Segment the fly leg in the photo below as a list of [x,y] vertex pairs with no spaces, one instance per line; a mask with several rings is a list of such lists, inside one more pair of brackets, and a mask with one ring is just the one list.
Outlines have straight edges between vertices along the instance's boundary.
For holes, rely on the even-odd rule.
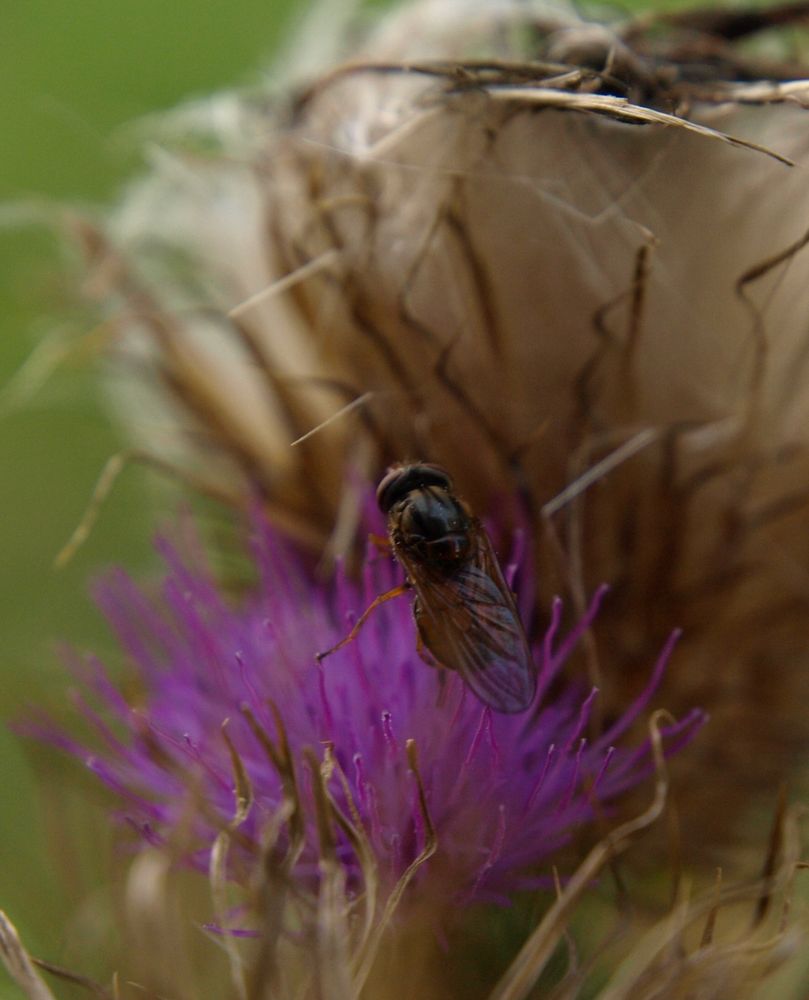
[[378,534],[372,532],[367,535],[367,552],[372,563],[384,558],[390,559],[392,552],[392,547],[390,539],[386,536]]
[[389,554],[391,550],[391,544],[388,537],[374,533],[369,533],[368,537],[368,541],[376,548],[378,552],[385,554]]
[[375,609],[384,603],[407,592],[409,588],[409,583],[405,583],[377,597],[360,617],[348,635],[334,646],[323,652],[314,654],[318,664],[328,656],[342,648],[355,639],[362,627]]

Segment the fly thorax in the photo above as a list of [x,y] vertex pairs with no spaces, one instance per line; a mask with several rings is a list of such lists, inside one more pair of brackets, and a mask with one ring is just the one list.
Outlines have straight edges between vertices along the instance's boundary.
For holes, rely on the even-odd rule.
[[456,499],[444,490],[431,488],[412,491],[403,506],[400,522],[401,537],[406,546],[417,553],[420,558],[429,562],[454,564],[463,561],[467,556],[469,549],[469,518]]

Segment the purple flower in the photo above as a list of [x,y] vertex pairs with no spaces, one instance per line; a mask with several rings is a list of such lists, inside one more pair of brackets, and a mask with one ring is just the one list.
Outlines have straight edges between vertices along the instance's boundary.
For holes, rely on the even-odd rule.
[[[325,837],[344,871],[349,891],[361,889],[369,852],[380,884],[391,889],[415,861],[414,887],[439,887],[447,899],[507,901],[511,892],[539,884],[543,877],[542,862],[598,811],[652,772],[649,741],[628,750],[617,744],[646,707],[664,671],[675,637],[663,649],[645,691],[605,733],[591,738],[591,710],[598,693],[560,676],[567,657],[595,617],[604,591],[598,591],[581,621],[565,636],[560,635],[561,602],[553,604],[547,631],[532,647],[539,674],[536,707],[520,715],[500,715],[482,705],[454,673],[433,670],[418,656],[409,598],[397,598],[378,609],[354,641],[318,665],[314,654],[339,641],[373,598],[400,582],[401,571],[389,555],[370,550],[359,583],[340,570],[333,582],[322,583],[314,569],[260,519],[256,521],[251,551],[258,579],[247,595],[234,604],[217,586],[194,539],[180,551],[164,537],[157,544],[168,568],[159,597],[149,597],[121,570],[111,571],[97,589],[97,600],[138,673],[139,697],[125,697],[96,658],[73,662],[82,679],[81,712],[96,731],[96,738],[78,740],[45,725],[37,733],[79,756],[119,798],[122,816],[151,844],[182,843],[182,853],[192,864],[206,868],[216,836],[233,821],[235,785],[245,800],[230,854],[231,873],[237,875],[262,855],[271,828],[302,884],[317,885]],[[688,742],[705,717],[695,710],[663,733],[669,753]],[[531,582],[525,573],[516,585],[526,625],[530,625]],[[519,553],[505,568],[509,581],[518,573]],[[323,794],[331,805],[324,823]]]

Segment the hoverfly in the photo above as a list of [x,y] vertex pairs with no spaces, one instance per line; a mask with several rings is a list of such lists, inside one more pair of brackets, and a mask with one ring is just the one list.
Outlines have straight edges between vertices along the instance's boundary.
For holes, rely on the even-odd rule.
[[418,632],[420,653],[428,652],[437,666],[455,670],[480,700],[501,713],[517,713],[528,709],[536,692],[536,670],[512,592],[506,583],[486,531],[463,500],[454,495],[451,477],[439,466],[427,463],[393,465],[379,484],[376,496],[380,508],[387,517],[388,536],[395,556],[407,575],[405,584],[378,597],[361,616],[349,635],[334,647],[318,656],[318,661],[353,640],[372,611],[382,603],[411,589],[415,592],[413,611]]

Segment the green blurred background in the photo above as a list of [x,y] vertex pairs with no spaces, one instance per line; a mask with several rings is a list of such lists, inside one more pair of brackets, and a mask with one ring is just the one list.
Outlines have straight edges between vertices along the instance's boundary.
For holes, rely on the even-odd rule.
[[[228,3],[173,0],[8,0],[0,6],[0,305],[0,384],[7,389],[0,398],[0,633],[2,637],[0,718],[0,900],[34,953],[70,965],[77,902],[86,898],[102,874],[109,844],[103,812],[94,800],[69,789],[73,780],[42,780],[62,767],[49,756],[22,746],[7,726],[29,702],[63,703],[68,684],[55,647],[59,639],[103,650],[110,642],[87,596],[87,583],[104,565],[119,561],[138,574],[151,566],[150,537],[157,515],[149,512],[147,473],[132,467],[120,479],[91,538],[66,570],[55,572],[52,560],[79,520],[104,461],[122,445],[95,389],[93,365],[70,360],[27,402],[8,392],[8,382],[40,341],[78,318],[65,307],[70,299],[54,237],[44,228],[24,224],[29,209],[60,201],[82,206],[111,200],[137,168],[137,154],[121,137],[122,127],[143,115],[215,89],[254,81],[290,24],[295,0],[232,0]],[[93,829],[82,858],[72,853],[70,831],[83,822]],[[0,968],[0,999],[21,997]],[[61,783],[66,791],[54,804],[54,788]],[[75,763],[61,773],[76,775]],[[105,932],[84,926],[88,934]]]

